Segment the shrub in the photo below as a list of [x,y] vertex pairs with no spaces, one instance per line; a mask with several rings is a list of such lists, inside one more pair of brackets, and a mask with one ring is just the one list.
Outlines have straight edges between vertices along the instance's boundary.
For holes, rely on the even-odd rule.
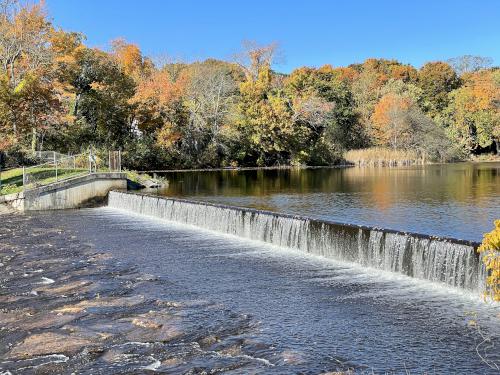
[[488,274],[486,282],[487,283],[486,296],[495,301],[500,301],[500,219],[495,221],[495,227],[491,232],[484,234],[483,240],[481,245],[478,249],[478,251],[482,256],[482,260],[485,265]]
[[22,188],[14,184],[4,184],[6,185],[2,185],[0,189],[0,195],[5,195],[14,193],[19,192]]

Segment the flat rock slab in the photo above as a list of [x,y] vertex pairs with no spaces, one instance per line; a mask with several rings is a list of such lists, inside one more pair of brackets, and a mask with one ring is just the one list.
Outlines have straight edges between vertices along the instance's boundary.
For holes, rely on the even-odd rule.
[[141,295],[126,297],[107,297],[97,298],[89,300],[84,300],[75,304],[71,305],[65,305],[59,308],[54,310],[55,313],[66,314],[70,314],[83,312],[88,310],[95,312],[96,309],[103,308],[119,308],[132,307],[140,304],[145,302],[145,297]]
[[167,311],[162,310],[158,311],[153,311],[130,318],[123,319],[129,321],[133,327],[126,335],[130,341],[149,342],[157,341],[164,342],[170,341],[182,335],[181,324],[181,319],[172,315]]
[[28,337],[22,342],[14,347],[6,356],[8,359],[24,359],[36,356],[55,354],[73,355],[78,352],[84,347],[87,347],[95,345],[91,340],[79,337],[55,333],[46,332],[48,333],[35,334]]
[[82,281],[77,281],[66,283],[61,285],[57,285],[48,287],[41,287],[34,289],[38,293],[46,293],[52,295],[66,295],[76,293],[84,293],[88,292],[91,288],[92,282],[84,280]]

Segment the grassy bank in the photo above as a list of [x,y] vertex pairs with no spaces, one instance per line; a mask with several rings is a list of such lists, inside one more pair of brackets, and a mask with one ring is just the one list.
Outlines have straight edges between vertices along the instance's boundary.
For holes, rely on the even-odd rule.
[[[22,191],[23,187],[23,168],[16,168],[0,172],[0,178],[1,184],[0,191],[0,195],[10,194]],[[30,180],[36,180],[36,183],[42,185],[48,184],[56,181],[55,169],[51,168],[31,168],[29,171]],[[64,179],[81,174],[83,172],[87,169],[58,169],[57,174],[57,179]]]
[[353,150],[348,151],[344,156],[347,162],[359,166],[399,166],[418,165],[425,164],[426,160],[413,151],[394,150],[388,148],[374,147],[372,148]]

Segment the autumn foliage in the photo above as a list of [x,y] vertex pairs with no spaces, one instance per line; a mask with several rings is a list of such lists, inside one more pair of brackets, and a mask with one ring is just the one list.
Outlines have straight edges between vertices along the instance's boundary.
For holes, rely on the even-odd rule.
[[412,104],[411,100],[409,98],[390,93],[383,96],[376,105],[372,116],[373,128],[373,135],[377,144],[386,145],[391,145],[395,150],[399,146],[404,143],[405,133],[410,130],[399,122],[405,121],[401,118],[404,112],[408,111]]
[[490,232],[485,234],[481,245],[478,249],[479,254],[480,253],[488,275],[486,282],[487,283],[486,296],[495,301],[500,301],[500,219],[495,221],[495,228]]
[[0,0],[0,149],[8,163],[15,164],[36,150],[53,150],[76,153],[89,146],[123,150],[123,163],[133,169],[273,165],[328,165],[342,162],[346,151],[374,147],[388,155],[415,155],[415,159],[443,161],[461,159],[480,152],[500,153],[500,70],[488,65],[488,59],[471,56],[427,63],[419,69],[395,60],[373,58],[347,66],[300,67],[287,74],[276,72],[275,58],[280,52],[276,43],[264,45],[246,41],[230,62],[212,59],[187,63],[166,57],[153,59],[143,54],[139,45],[120,39],[112,40],[107,51],[86,46],[84,34],[54,28],[42,3]]

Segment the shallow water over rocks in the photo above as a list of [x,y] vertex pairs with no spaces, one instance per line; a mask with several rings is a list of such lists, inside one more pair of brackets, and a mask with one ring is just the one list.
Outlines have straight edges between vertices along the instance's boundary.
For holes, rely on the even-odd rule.
[[[173,283],[166,278],[144,273],[137,269],[132,262],[122,261],[103,251],[106,246],[99,238],[85,238],[69,227],[64,217],[55,218],[42,214],[33,216],[11,214],[1,216],[0,239],[0,374],[133,374],[157,371],[168,373],[197,373],[232,370],[236,373],[245,373],[267,367],[268,363],[252,356],[260,351],[270,350],[268,345],[249,335],[256,323],[246,315],[236,313],[213,302],[186,297],[179,301],[161,298],[165,289],[169,289]],[[83,218],[77,211],[65,218]]]
[[[109,298],[128,298],[142,296],[149,302],[138,303],[122,301],[119,308],[108,302],[99,307],[83,303],[86,316],[64,324],[68,332],[81,332],[80,336],[98,340],[87,330],[113,335],[98,342],[111,343],[98,351],[90,345],[86,354],[62,354],[69,358],[53,357],[37,361],[52,360],[58,369],[80,368],[81,373],[96,373],[96,369],[104,373],[155,371],[170,373],[195,373],[219,371],[235,374],[260,373],[292,373],[311,374],[352,369],[357,373],[412,373],[495,374],[500,358],[499,306],[486,304],[475,294],[377,270],[303,254],[287,249],[108,208],[75,211],[42,213],[34,215],[40,223],[75,235],[73,247],[87,242],[92,257],[102,258],[102,253],[111,254],[111,259],[71,271],[60,269],[40,274],[56,281],[52,284],[38,286],[44,288],[61,287],[61,278],[69,274],[68,282],[81,278],[98,277],[102,296]],[[52,309],[74,307],[67,313],[78,314],[82,305],[80,299],[54,302],[47,296],[47,305]],[[87,264],[87,260],[75,260],[65,252],[54,250],[49,252],[54,259],[62,259],[58,266]],[[33,304],[17,292],[9,307],[28,308]],[[21,288],[28,295],[33,288],[30,282],[18,283],[9,278],[12,289]],[[42,246],[35,240],[18,239],[24,248]],[[0,363],[2,369],[16,368],[18,362]],[[9,332],[9,339],[2,338],[2,342],[10,342],[20,333]],[[95,300],[96,290],[87,292],[85,299]],[[113,321],[111,328],[103,322],[103,313]],[[54,248],[68,248],[63,242],[53,244]],[[149,340],[137,340],[141,333]],[[8,350],[0,353],[4,359]]]

